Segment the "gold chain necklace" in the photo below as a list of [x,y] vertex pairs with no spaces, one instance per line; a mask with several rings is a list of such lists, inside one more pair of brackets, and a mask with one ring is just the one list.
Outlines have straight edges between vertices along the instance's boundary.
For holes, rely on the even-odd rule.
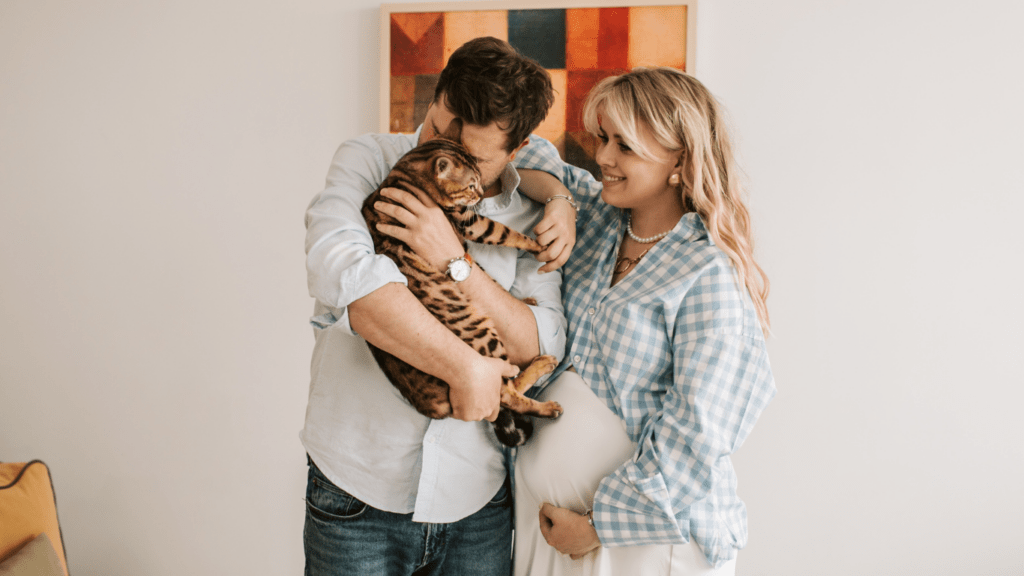
[[653,246],[648,248],[642,253],[634,259],[623,257],[617,259],[614,268],[614,274],[623,274],[639,262]]
[[[627,225],[626,229],[628,236],[636,242],[642,244],[653,244],[668,235],[673,230],[671,229],[664,232],[650,237],[643,238],[636,236],[631,227],[632,211],[627,216]],[[622,274],[628,271],[642,259],[653,246],[651,246],[634,259],[623,257],[617,259],[613,269],[615,274]]]

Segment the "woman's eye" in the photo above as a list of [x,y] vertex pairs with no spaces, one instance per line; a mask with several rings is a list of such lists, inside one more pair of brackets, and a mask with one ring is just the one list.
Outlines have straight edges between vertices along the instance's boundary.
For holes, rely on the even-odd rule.
[[631,148],[625,144],[619,143],[618,146],[620,150],[621,151],[625,153],[631,152]]
[[608,138],[607,136],[603,134],[599,134],[597,137],[602,143],[606,143],[608,142]]

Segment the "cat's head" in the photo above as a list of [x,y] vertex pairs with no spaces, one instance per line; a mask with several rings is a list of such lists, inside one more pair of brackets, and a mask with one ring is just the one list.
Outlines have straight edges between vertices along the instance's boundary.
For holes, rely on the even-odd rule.
[[437,190],[430,192],[435,202],[442,208],[453,208],[457,206],[471,206],[479,202],[483,196],[480,172],[475,158],[460,143],[444,138],[435,138],[420,146],[420,153],[427,156],[434,179],[437,184]]

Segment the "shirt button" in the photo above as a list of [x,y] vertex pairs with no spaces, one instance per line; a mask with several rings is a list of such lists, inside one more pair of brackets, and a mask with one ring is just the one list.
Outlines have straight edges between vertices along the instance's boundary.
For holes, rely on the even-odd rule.
[[578,362],[577,363],[581,362],[582,358],[580,355],[575,355],[573,358],[574,362]]
[[594,315],[596,311],[593,307],[588,310],[588,311],[591,316],[593,316]]

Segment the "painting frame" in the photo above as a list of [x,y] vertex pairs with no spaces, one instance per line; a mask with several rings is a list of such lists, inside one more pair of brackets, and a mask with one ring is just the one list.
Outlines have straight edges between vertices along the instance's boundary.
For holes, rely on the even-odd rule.
[[381,4],[380,12],[380,93],[379,128],[382,133],[412,132],[419,124],[432,96],[432,86],[452,50],[474,36],[492,35],[508,41],[526,55],[540,62],[552,75],[557,102],[536,133],[554,142],[565,160],[586,168],[596,144],[581,129],[577,111],[587,90],[601,77],[621,73],[635,66],[671,65],[694,75],[696,54],[697,0],[564,0],[554,5],[548,0],[471,1]]

